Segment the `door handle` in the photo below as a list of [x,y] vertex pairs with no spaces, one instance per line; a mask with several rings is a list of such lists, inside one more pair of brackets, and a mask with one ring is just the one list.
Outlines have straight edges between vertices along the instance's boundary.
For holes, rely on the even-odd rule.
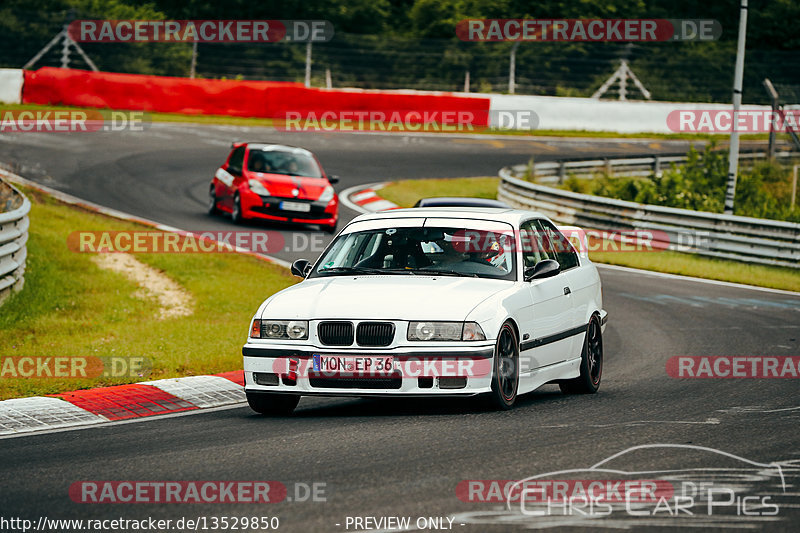
[[563,292],[564,290],[564,295],[568,295],[571,294],[571,291],[569,287],[564,287]]

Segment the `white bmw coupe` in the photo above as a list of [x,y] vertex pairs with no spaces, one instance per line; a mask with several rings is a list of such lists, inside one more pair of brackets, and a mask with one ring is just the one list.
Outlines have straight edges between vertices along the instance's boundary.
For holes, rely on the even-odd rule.
[[314,264],[302,259],[292,264],[292,272],[305,280],[266,299],[255,314],[243,352],[246,394],[250,407],[261,414],[290,414],[302,396],[466,396],[483,394],[499,409],[511,409],[518,396],[548,383],[558,383],[564,393],[595,393],[600,385],[603,363],[602,335],[608,317],[602,306],[601,282],[596,268],[547,217],[534,212],[510,209],[444,207],[403,209],[358,216],[343,229]]

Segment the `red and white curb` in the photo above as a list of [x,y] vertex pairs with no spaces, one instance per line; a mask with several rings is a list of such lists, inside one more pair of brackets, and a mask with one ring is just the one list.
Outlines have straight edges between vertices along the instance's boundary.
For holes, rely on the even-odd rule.
[[358,186],[347,189],[339,195],[342,203],[354,211],[361,213],[369,213],[383,211],[391,209],[397,209],[399,206],[383,198],[377,192],[389,183],[378,183],[376,184]]
[[176,378],[68,392],[45,397],[32,397],[0,401],[0,436],[6,436],[48,430],[90,425],[232,405],[245,402],[243,370],[219,374]]

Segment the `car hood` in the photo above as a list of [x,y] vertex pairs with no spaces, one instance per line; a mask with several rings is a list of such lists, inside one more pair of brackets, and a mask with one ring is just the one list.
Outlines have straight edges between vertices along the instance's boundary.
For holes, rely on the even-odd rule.
[[294,198],[292,191],[296,189],[298,192],[297,199],[316,200],[330,183],[324,178],[314,178],[298,176],[290,176],[282,174],[264,173],[249,172],[249,179],[255,179],[263,184],[270,192],[272,196],[279,197]]
[[373,276],[335,276],[312,278],[280,292],[270,298],[262,309],[262,318],[285,319],[327,319],[331,318],[405,320],[444,320],[463,321],[479,303],[513,285],[513,281],[472,278],[419,276],[401,274]]

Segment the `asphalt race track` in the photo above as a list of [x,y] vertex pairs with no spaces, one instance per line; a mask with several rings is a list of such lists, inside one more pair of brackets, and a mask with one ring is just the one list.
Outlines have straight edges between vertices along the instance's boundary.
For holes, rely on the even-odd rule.
[[[800,523],[800,382],[796,379],[675,379],[664,368],[672,356],[800,356],[800,295],[748,289],[602,267],[605,306],[611,316],[605,335],[605,363],[601,391],[595,396],[564,396],[553,385],[521,398],[513,412],[488,412],[474,401],[302,399],[294,416],[285,419],[261,418],[245,406],[98,427],[0,440],[0,499],[4,516],[63,518],[191,518],[221,516],[278,516],[281,531],[356,531],[353,517],[409,517],[414,530],[418,519],[443,518],[444,529],[468,532],[503,531],[562,526],[585,531],[602,527],[674,531],[677,526],[689,530],[712,527],[796,532]],[[145,133],[64,135],[30,134],[0,136],[0,160],[25,177],[100,204],[188,230],[234,230],[229,219],[204,215],[206,187],[216,166],[226,157],[231,139],[264,139],[301,145],[314,151],[329,172],[343,177],[337,189],[389,179],[493,175],[506,164],[560,157],[684,151],[686,142],[440,137],[427,136],[277,133],[267,129],[211,126],[155,125]],[[603,516],[573,509],[555,509],[546,516],[532,516],[498,502],[462,501],[455,490],[464,480],[515,480],[543,474],[545,479],[619,479],[634,474],[641,478],[669,480],[677,491],[700,487],[735,487],[713,495],[714,506],[703,500],[701,488],[687,512],[654,511],[652,504],[635,514],[622,506]],[[273,504],[76,504],[67,494],[72,482],[87,480],[278,480],[288,487],[288,500]],[[556,476],[562,470],[585,470],[625,451],[605,465],[617,472],[608,478],[597,471]],[[304,488],[316,483],[323,492],[312,502]],[[287,261],[305,254],[291,250],[276,255]],[[658,444],[683,445],[670,447],[630,448]],[[355,215],[344,208],[345,221]],[[391,529],[368,524],[373,531]]]
[[[228,219],[207,217],[204,212],[209,184],[214,172],[228,155],[232,140],[259,140],[303,146],[315,152],[328,173],[340,176],[337,192],[352,186],[392,179],[473,176],[494,176],[501,167],[511,163],[525,162],[531,157],[542,160],[568,156],[594,158],[606,155],[643,153],[681,153],[686,151],[688,142],[679,142],[570,140],[558,141],[525,140],[513,137],[454,137],[439,135],[379,135],[332,133],[300,133],[278,132],[272,129],[225,126],[194,127],[183,124],[155,124],[143,132],[92,133],[79,135],[42,133],[8,134],[0,136],[0,161],[27,178],[96,203],[183,229],[195,231],[238,230]],[[276,255],[288,260],[303,256],[290,252]],[[356,214],[344,208],[343,219],[348,220]],[[282,229],[257,223],[252,228]],[[292,243],[291,233],[283,231],[285,242]],[[316,228],[304,232],[316,233]]]

